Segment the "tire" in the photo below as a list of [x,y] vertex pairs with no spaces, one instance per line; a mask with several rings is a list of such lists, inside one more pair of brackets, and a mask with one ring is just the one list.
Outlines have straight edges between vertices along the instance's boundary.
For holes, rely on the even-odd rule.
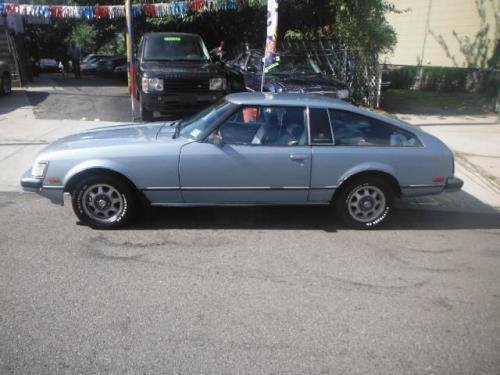
[[141,120],[146,122],[150,122],[154,120],[154,116],[152,111],[147,110],[142,102],[142,98],[140,101],[140,116]]
[[382,178],[375,176],[367,176],[354,179],[342,187],[334,202],[337,216],[350,228],[359,229],[370,229],[378,227],[385,223],[392,212],[394,204],[394,193],[392,188],[388,181]]
[[130,222],[134,216],[137,204],[136,195],[133,189],[122,179],[109,174],[101,174],[87,177],[79,181],[71,193],[73,210],[78,218],[84,223],[95,229],[114,229],[124,226]]
[[8,95],[11,93],[12,89],[12,85],[10,76],[8,73],[4,73],[2,76],[0,84],[0,94],[3,95]]

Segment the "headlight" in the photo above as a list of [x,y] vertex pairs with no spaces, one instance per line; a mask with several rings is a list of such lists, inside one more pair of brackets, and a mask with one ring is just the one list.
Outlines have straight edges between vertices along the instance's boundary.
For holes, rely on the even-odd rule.
[[39,162],[35,164],[34,164],[31,171],[31,175],[36,178],[42,178],[45,174],[46,169],[48,164],[47,162]]
[[209,89],[212,90],[225,90],[226,88],[226,79],[224,78],[211,78],[209,82]]
[[346,89],[342,89],[337,91],[337,95],[338,99],[345,99],[349,98],[349,91]]
[[143,77],[142,80],[142,89],[144,93],[159,92],[163,91],[164,89],[164,83],[163,79],[155,78],[151,78]]

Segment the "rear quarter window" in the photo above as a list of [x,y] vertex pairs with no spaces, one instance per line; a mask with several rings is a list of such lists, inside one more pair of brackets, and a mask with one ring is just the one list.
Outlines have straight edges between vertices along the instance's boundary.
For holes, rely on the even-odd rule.
[[347,111],[335,110],[329,110],[335,141],[335,145],[344,146],[371,146],[394,147],[421,147],[422,143],[416,135],[409,131],[370,117]]

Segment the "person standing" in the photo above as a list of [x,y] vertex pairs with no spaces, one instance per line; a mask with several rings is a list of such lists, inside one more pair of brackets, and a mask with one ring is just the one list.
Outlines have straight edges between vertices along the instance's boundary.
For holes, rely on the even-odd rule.
[[81,77],[80,68],[80,61],[82,57],[81,49],[77,46],[75,42],[72,41],[69,48],[68,53],[70,59],[72,63],[73,73],[74,71],[75,78],[79,78]]

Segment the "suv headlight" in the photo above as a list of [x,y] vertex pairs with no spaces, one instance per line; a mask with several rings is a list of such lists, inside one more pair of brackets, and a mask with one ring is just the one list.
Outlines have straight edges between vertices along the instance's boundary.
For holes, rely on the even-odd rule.
[[349,91],[346,89],[342,89],[337,91],[337,95],[338,99],[345,99],[349,98]]
[[209,89],[212,90],[225,90],[226,88],[226,79],[224,78],[211,78],[209,82]]
[[163,79],[155,78],[151,78],[143,77],[142,80],[142,89],[144,93],[158,92],[162,92],[164,89],[164,83]]
[[39,162],[35,164],[34,164],[31,170],[31,175],[36,178],[42,178],[45,174],[46,169],[48,164],[47,162]]

